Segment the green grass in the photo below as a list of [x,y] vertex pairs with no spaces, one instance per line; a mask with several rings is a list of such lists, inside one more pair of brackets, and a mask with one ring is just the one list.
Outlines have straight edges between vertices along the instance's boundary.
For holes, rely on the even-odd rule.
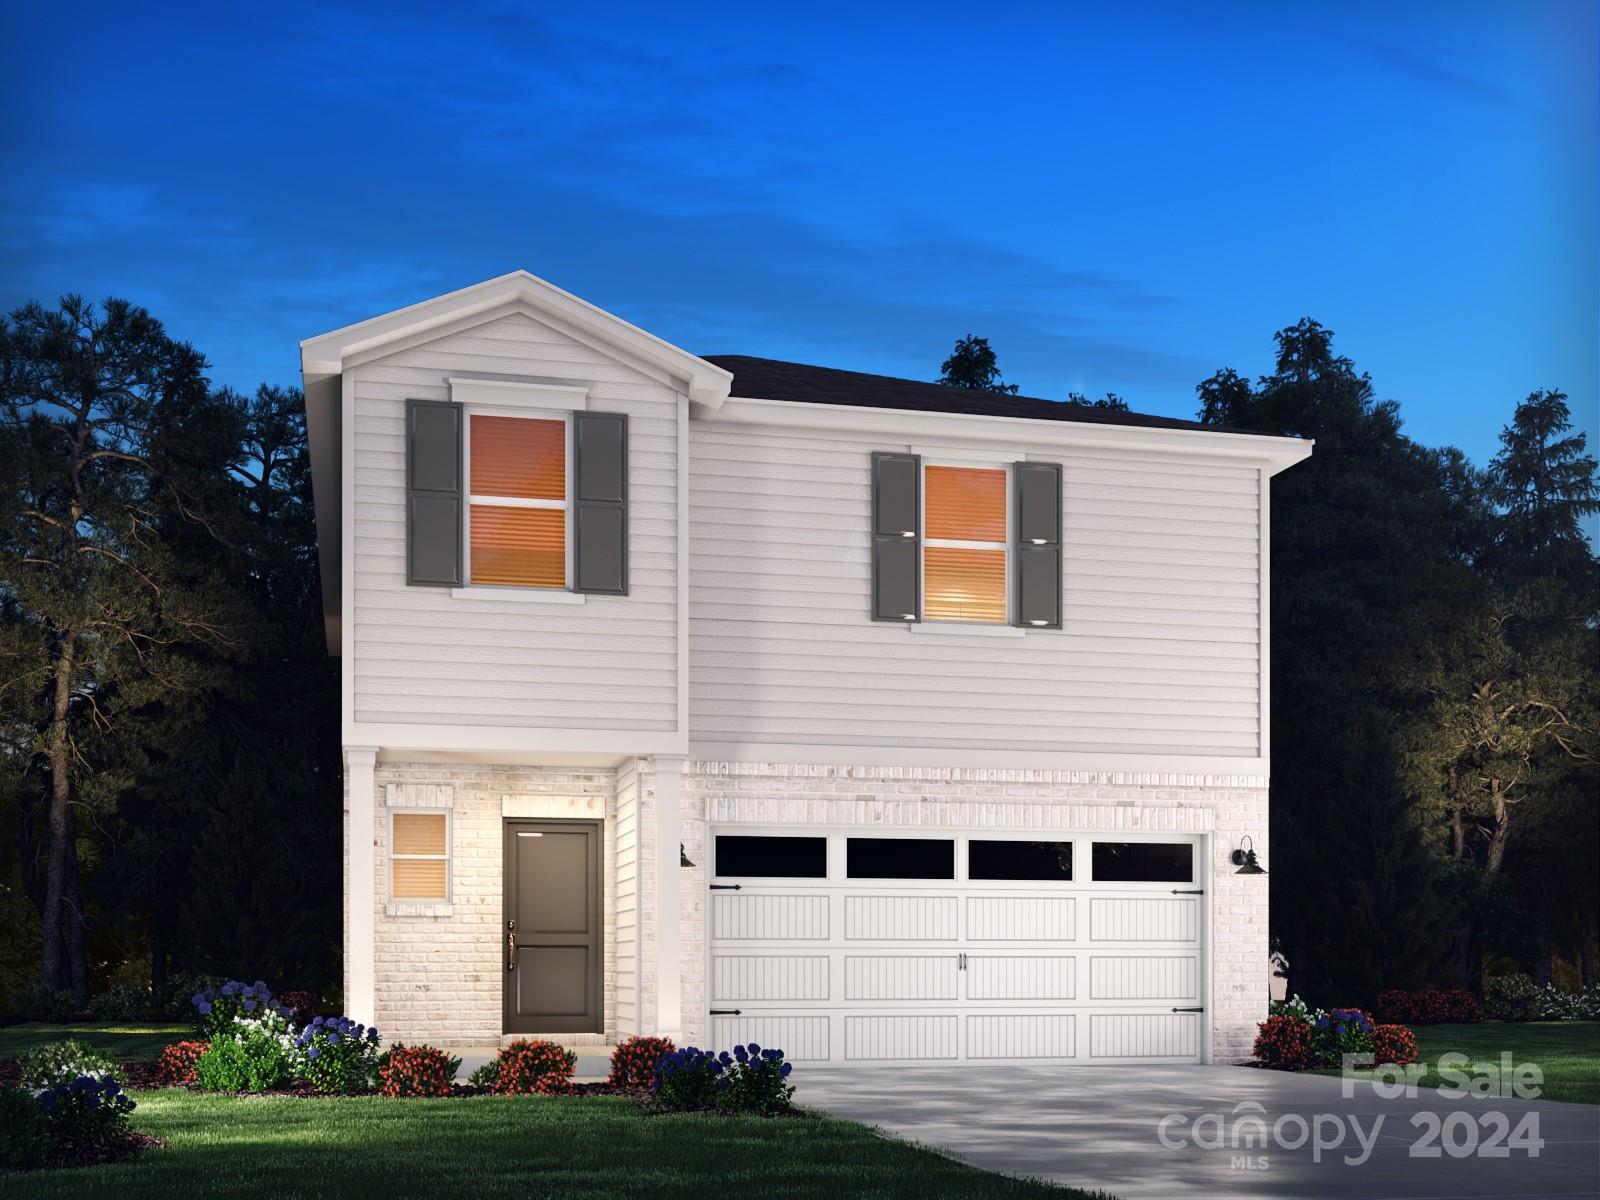
[[17,1059],[25,1051],[50,1042],[71,1039],[81,1041],[119,1061],[153,1061],[165,1045],[195,1036],[186,1024],[128,1021],[121,1022],[66,1024],[27,1023],[0,1027],[0,1061]]
[[[1600,1022],[1565,1021],[1516,1023],[1485,1021],[1467,1024],[1414,1025],[1420,1063],[1433,1068],[1443,1054],[1454,1052],[1471,1056],[1473,1065],[1461,1068],[1470,1077],[1491,1069],[1498,1073],[1502,1051],[1512,1053],[1514,1064],[1537,1064],[1545,1077],[1539,1094],[1542,1099],[1600,1105]],[[1420,1087],[1436,1088],[1448,1082],[1432,1068],[1417,1081]],[[1339,1075],[1337,1068],[1319,1073]]]
[[297,1197],[622,1197],[727,1200],[740,1197],[826,1197],[830,1200],[948,1197],[1006,1200],[1082,1199],[1087,1194],[981,1172],[915,1146],[882,1138],[858,1123],[822,1117],[776,1119],[646,1115],[624,1098],[486,1097],[444,1100],[237,1098],[165,1089],[138,1093],[134,1127],[169,1141],[130,1165],[38,1171],[5,1179],[9,1200],[114,1195],[121,1199],[213,1196],[291,1200]]
[[[1501,1052],[1510,1052],[1516,1064],[1533,1063],[1545,1074],[1540,1096],[1545,1099],[1600,1105],[1600,1022],[1556,1022],[1447,1024],[1414,1026],[1421,1061],[1434,1064],[1444,1053],[1455,1052],[1471,1055],[1474,1063],[1498,1068]],[[1436,1087],[1446,1082],[1432,1071],[1418,1082],[1423,1086]]]

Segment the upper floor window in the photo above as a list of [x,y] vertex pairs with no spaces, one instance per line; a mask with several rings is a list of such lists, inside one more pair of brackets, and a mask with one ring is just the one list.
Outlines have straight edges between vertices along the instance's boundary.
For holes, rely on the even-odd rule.
[[466,453],[469,480],[467,581],[473,585],[565,589],[569,579],[568,422],[562,418],[503,416],[469,412]]
[[1003,624],[1008,620],[1009,539],[1009,475],[1007,467],[972,467],[929,463],[924,468],[923,619],[928,620]]

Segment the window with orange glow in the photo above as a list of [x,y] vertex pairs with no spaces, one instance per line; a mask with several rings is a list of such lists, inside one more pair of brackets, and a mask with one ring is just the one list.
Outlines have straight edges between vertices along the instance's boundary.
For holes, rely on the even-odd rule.
[[392,815],[391,874],[392,898],[396,900],[448,901],[448,816],[444,813],[397,813]]
[[469,516],[469,582],[475,585],[564,588],[567,581],[567,429],[565,420],[500,416],[471,413],[468,434]]
[[923,620],[1004,624],[1007,620],[1008,469],[929,465],[924,467]]

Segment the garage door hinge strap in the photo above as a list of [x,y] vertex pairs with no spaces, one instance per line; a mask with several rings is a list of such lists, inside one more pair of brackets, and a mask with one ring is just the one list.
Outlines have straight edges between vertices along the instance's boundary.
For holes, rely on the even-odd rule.
[[1170,1010],[1174,1013],[1200,1013],[1206,1010],[1202,1007],[1174,1007]]
[[740,1015],[742,1010],[736,1009],[713,1009],[709,1010],[710,1015],[714,1016],[721,1015]]
[[732,885],[722,884],[716,884],[714,883],[709,885],[710,890],[742,890],[742,885],[736,884]]
[[1204,895],[1204,889],[1172,889],[1170,894],[1177,895]]

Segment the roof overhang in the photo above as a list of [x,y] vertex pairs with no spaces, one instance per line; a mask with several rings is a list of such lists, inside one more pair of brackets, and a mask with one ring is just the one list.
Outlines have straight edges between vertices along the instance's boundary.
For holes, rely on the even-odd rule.
[[734,424],[827,430],[839,433],[894,437],[905,440],[945,439],[956,442],[989,442],[1017,451],[1055,447],[1228,459],[1251,462],[1273,475],[1311,456],[1315,440],[1221,431],[1157,428],[961,413],[950,413],[730,396],[715,412],[694,415]]

